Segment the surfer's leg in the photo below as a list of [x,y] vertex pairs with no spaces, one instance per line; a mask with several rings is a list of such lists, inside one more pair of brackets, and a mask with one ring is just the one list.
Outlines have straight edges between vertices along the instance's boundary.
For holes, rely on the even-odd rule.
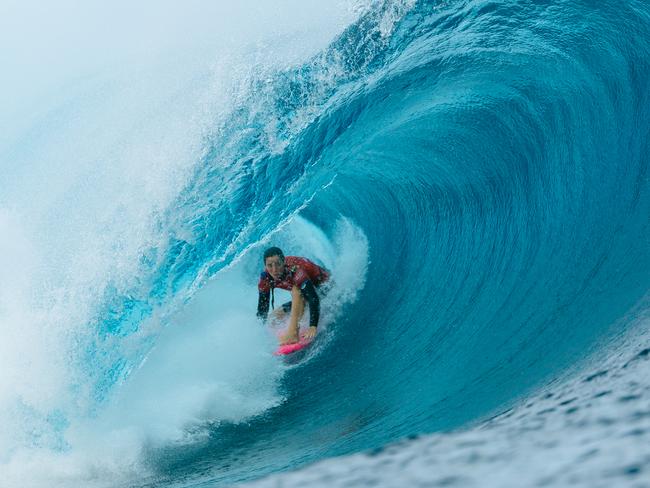
[[277,319],[281,319],[285,317],[291,310],[291,306],[292,302],[290,301],[283,304],[272,312],[275,318]]

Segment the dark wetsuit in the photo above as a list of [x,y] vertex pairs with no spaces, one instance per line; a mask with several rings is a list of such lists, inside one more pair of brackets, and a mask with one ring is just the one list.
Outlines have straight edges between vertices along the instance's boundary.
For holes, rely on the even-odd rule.
[[[320,315],[320,301],[316,289],[330,279],[330,272],[305,258],[288,255],[285,259],[285,272],[277,282],[267,271],[261,273],[258,285],[259,295],[257,316],[263,319],[267,317],[274,288],[279,288],[291,291],[294,285],[299,288],[304,299],[309,304],[310,314],[310,326],[317,327]],[[281,305],[286,312],[291,311],[291,302]]]

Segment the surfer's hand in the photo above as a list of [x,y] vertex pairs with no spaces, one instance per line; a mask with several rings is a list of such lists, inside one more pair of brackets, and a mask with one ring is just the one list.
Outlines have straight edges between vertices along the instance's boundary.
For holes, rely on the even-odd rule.
[[289,331],[285,334],[283,334],[280,338],[280,344],[283,345],[295,343],[299,342],[298,331]]
[[317,327],[312,326],[305,332],[303,336],[303,340],[309,341],[313,340],[317,332]]

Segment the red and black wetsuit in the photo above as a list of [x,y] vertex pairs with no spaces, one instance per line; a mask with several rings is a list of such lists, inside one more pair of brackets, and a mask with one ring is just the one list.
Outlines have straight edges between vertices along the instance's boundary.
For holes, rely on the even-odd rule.
[[[285,272],[277,282],[267,271],[261,273],[258,285],[259,295],[257,316],[264,319],[267,317],[270,301],[274,288],[279,288],[290,291],[296,285],[300,290],[302,295],[309,305],[310,313],[310,326],[317,327],[320,314],[320,301],[315,289],[330,279],[330,272],[303,257],[287,256],[285,260]],[[291,307],[291,302],[282,305],[287,313]]]

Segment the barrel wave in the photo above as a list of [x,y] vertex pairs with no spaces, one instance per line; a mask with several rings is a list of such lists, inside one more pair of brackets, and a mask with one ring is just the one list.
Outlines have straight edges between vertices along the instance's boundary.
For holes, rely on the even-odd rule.
[[[49,260],[70,258],[63,250],[41,256],[33,278],[64,276],[61,287],[51,285],[1,312],[6,323],[16,317],[42,325],[59,324],[31,354],[54,355],[57,388],[44,397],[7,379],[0,411],[25,423],[7,431],[2,460],[15,480],[36,463],[43,478],[72,486],[78,480],[104,486],[219,486],[248,481],[328,458],[374,449],[417,435],[475,429],[583,365],[598,352],[608,357],[623,353],[617,339],[647,325],[647,296],[650,283],[650,111],[650,8],[644,2],[508,1],[475,0],[455,2],[403,1],[370,3],[328,46],[292,67],[251,67],[227,88],[228,102],[191,127],[178,145],[187,163],[166,165],[154,180],[123,175],[109,185],[98,175],[99,196],[87,196],[92,163],[61,185],[66,189],[33,212],[20,210],[17,185],[39,188],[27,170],[1,200],[0,227],[14,236],[4,255],[13,256],[54,243],[65,247],[71,232],[87,229],[78,239],[100,251],[104,265],[85,275],[71,274]],[[272,338],[253,318],[262,248],[272,244],[322,262],[334,271],[335,293],[324,300],[324,326],[316,346],[301,362],[287,364],[272,356]],[[81,202],[88,208],[63,225],[66,237],[42,238],[30,227],[58,217]],[[121,151],[136,151],[138,162],[156,154],[123,137]],[[20,138],[4,155],[26,160],[32,155]],[[28,378],[40,377],[42,366],[15,360],[15,368],[35,368]],[[109,456],[98,444],[120,449],[126,460]],[[113,214],[95,202],[106,196]],[[115,149],[99,149],[109,161]],[[140,163],[149,176],[155,167]]]

